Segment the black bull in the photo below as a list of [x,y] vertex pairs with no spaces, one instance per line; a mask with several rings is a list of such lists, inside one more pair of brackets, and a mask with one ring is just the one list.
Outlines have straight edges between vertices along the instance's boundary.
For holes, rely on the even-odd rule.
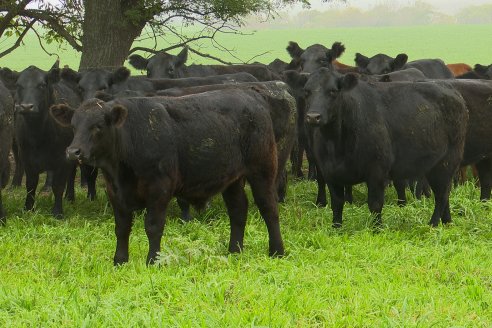
[[74,139],[67,152],[83,161],[102,168],[115,217],[117,242],[114,263],[119,264],[128,261],[128,242],[134,210],[146,208],[145,228],[149,241],[148,263],[154,262],[160,249],[160,245],[165,219],[165,210],[171,197],[177,196],[198,207],[203,206],[210,197],[217,193],[222,193],[230,217],[231,227],[229,251],[236,252],[242,250],[247,211],[247,200],[244,190],[244,181],[249,181],[255,201],[268,228],[270,255],[282,255],[284,251],[280,231],[275,192],[275,182],[277,171],[277,149],[269,110],[271,91],[265,88],[221,90],[178,98],[138,98],[120,99],[106,103],[95,99],[84,102],[76,111],[64,105],[51,107],[52,114],[60,124],[73,126],[75,133]]

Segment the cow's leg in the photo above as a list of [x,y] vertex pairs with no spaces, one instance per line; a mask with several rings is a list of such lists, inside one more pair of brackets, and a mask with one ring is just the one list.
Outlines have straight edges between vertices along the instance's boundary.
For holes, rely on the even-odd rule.
[[29,211],[33,209],[35,199],[35,195],[39,180],[39,173],[35,171],[30,168],[26,168],[26,189],[27,193],[25,203],[25,210]]
[[144,222],[146,234],[149,242],[149,249],[146,263],[149,265],[154,264],[159,251],[160,253],[161,245],[160,247],[165,221],[166,210],[171,197],[170,188],[170,184],[164,183],[158,183],[157,186],[165,186],[165,188],[158,188],[160,187],[153,188],[151,185],[148,192],[151,198],[147,202],[147,211]]
[[83,170],[82,168],[83,164],[81,167],[80,182],[80,187],[82,188],[88,186],[88,174],[87,176],[88,171],[87,170]]
[[438,226],[441,218],[443,218],[443,223],[449,223],[451,219],[449,208],[449,195],[451,187],[453,174],[452,173],[446,174],[445,170],[442,165],[438,165],[440,166],[430,171],[427,175],[427,180],[433,192],[434,192],[435,204],[434,210],[430,220],[429,224],[434,227]]
[[114,265],[120,265],[124,263],[128,262],[129,256],[129,238],[133,221],[133,215],[132,211],[127,210],[120,207],[112,202],[113,203],[115,223],[115,232],[117,240],[115,253],[114,256]]
[[285,167],[284,167],[280,169],[279,168],[277,175],[277,180],[276,184],[277,188],[277,201],[281,203],[285,202],[285,198],[287,190],[287,171]]
[[244,234],[247,216],[248,202],[244,189],[244,179],[239,179],[230,185],[222,194],[230,220],[230,231],[229,252],[233,253],[237,253],[241,251],[243,247]]
[[406,188],[407,180],[401,179],[393,180],[393,184],[396,190],[398,199],[397,198],[397,202],[398,206],[405,206],[407,201],[406,199],[405,188]]
[[59,219],[63,218],[63,193],[67,184],[67,179],[71,169],[71,162],[63,165],[57,170],[53,172],[53,181],[52,188],[55,200],[54,205],[52,209],[52,213],[55,218]]
[[296,163],[296,172],[293,172],[297,177],[302,179],[304,176],[302,170],[303,160],[304,152],[305,150],[302,142],[300,141],[299,140],[299,145],[297,150]]
[[368,205],[370,212],[374,215],[375,219],[374,223],[374,227],[378,228],[382,227],[382,214],[381,214],[384,202],[384,194],[385,184],[384,179],[372,178],[367,182],[368,192]]
[[342,185],[327,183],[330,194],[331,205],[333,216],[333,221],[332,226],[335,228],[340,228],[342,225],[342,216],[344,204],[344,186]]
[[185,200],[181,198],[177,197],[176,199],[179,207],[181,211],[181,218],[184,222],[188,222],[192,220],[192,217],[190,213],[190,204]]
[[490,158],[486,158],[476,163],[476,166],[478,173],[480,184],[481,191],[480,198],[481,202],[490,199],[492,184],[492,161]]
[[317,174],[316,179],[318,188],[317,192],[316,205],[321,207],[325,207],[327,205],[326,192],[326,183],[320,171],[318,166],[316,166]]
[[95,167],[88,165],[84,164],[82,165],[81,166],[81,176],[84,175],[86,180],[87,190],[87,196],[91,201],[95,200],[96,194],[96,182],[98,173],[98,169]]
[[19,149],[14,139],[14,141],[12,145],[12,150],[15,162],[15,169],[14,174],[11,185],[13,187],[17,187],[21,186],[22,180],[24,173],[24,166],[21,159],[19,153]]
[[268,173],[263,174],[257,174],[247,178],[251,186],[253,196],[256,204],[266,224],[269,236],[269,256],[284,256],[284,248],[280,230],[278,208],[275,200],[275,196],[273,188],[273,184],[269,178],[268,180]]
[[75,193],[74,186],[77,167],[77,166],[75,162],[70,164],[70,169],[69,174],[66,180],[66,185],[65,198],[69,201],[74,202],[75,200]]
[[6,213],[3,206],[2,196],[1,189],[0,190],[0,226],[4,226],[6,223]]
[[49,170],[47,171],[46,172],[46,179],[44,184],[42,188],[41,187],[41,192],[49,192],[53,184],[54,172],[50,170]]
[[352,185],[346,185],[344,188],[344,199],[346,203],[352,204],[353,202],[353,190]]

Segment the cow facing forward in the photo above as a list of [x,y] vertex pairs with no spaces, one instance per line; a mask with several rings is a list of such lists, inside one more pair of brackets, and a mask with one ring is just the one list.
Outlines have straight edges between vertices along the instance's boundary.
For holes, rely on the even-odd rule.
[[247,214],[247,199],[244,189],[245,179],[251,186],[253,196],[268,229],[270,256],[283,255],[284,251],[280,231],[275,192],[275,180],[277,172],[277,152],[271,118],[263,90],[221,90],[177,98],[138,98],[120,99],[107,103],[95,99],[84,102],[76,111],[65,105],[53,106],[51,112],[57,121],[64,126],[72,125],[75,133],[73,141],[67,149],[69,156],[102,168],[107,185],[107,190],[115,214],[117,243],[114,259],[115,266],[128,261],[128,244],[134,210],[146,209],[145,228],[149,242],[148,263],[154,262],[160,249],[167,205],[173,196],[179,197],[198,207],[203,207],[211,196],[221,192],[227,208],[231,223],[229,252],[239,252],[243,247],[243,240]]
[[468,117],[466,106],[461,95],[450,86],[438,85],[430,82],[368,83],[360,80],[353,74],[342,75],[323,68],[311,75],[305,85],[308,106],[307,119],[309,123],[319,127],[315,131],[313,148],[323,176],[330,190],[334,226],[340,226],[342,222],[342,213],[344,201],[343,186],[366,182],[368,189],[368,202],[369,208],[376,218],[376,225],[380,225],[386,181],[426,176],[435,195],[435,209],[429,224],[436,226],[440,220],[444,223],[450,222],[451,218],[448,201],[452,178],[458,167],[462,158]]

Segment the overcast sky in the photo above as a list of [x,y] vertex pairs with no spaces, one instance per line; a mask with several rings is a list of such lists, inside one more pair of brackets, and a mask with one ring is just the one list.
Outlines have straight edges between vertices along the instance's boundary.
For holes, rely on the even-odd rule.
[[[333,0],[329,3],[324,3],[320,0],[310,0],[313,9],[321,10],[334,7],[338,8],[342,8],[346,6],[359,7],[357,8],[367,9],[379,4],[404,5],[410,5],[415,3],[415,0],[347,0],[345,4],[344,2],[339,0]],[[444,13],[450,14],[454,14],[464,7],[475,5],[488,4],[492,4],[492,0],[419,0],[428,3],[435,7]],[[301,6],[296,6],[295,12],[302,10]]]

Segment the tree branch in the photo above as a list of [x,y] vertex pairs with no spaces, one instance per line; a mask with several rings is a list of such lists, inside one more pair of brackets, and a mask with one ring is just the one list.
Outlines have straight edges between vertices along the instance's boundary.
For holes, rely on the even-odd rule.
[[9,26],[12,19],[18,15],[19,11],[23,10],[32,0],[22,0],[18,5],[11,9],[7,10],[7,13],[3,18],[0,23],[0,37],[2,36],[5,31]]
[[35,19],[33,19],[25,28],[21,34],[18,37],[15,43],[11,47],[4,51],[0,53],[0,58],[5,56],[10,53],[21,45],[23,39],[27,33],[32,27],[37,20]]
[[28,9],[26,10],[22,10],[18,13],[21,15],[32,18],[35,18],[41,21],[45,21],[50,28],[57,33],[62,37],[76,50],[80,52],[83,50],[83,46],[78,43],[76,38],[65,29],[56,16],[52,16],[49,12],[38,10],[32,10]]

